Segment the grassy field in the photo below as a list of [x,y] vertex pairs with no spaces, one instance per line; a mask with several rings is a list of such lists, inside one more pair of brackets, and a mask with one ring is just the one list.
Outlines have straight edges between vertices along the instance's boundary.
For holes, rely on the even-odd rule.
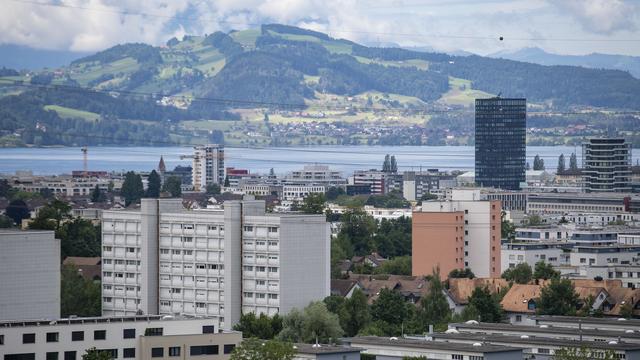
[[418,59],[412,59],[404,61],[389,61],[373,59],[368,58],[359,56],[353,56],[360,62],[366,64],[372,64],[370,63],[377,64],[386,66],[405,67],[415,67],[420,70],[428,70],[429,64],[427,61]]
[[473,105],[476,98],[485,98],[495,96],[483,91],[473,89],[471,81],[453,77],[449,77],[449,82],[450,90],[441,97],[438,101],[445,104],[463,106],[468,107]]
[[52,110],[56,112],[60,117],[65,118],[77,118],[82,119],[88,121],[95,121],[99,119],[100,115],[92,112],[84,111],[65,107],[56,105],[48,105],[44,106],[44,110]]
[[231,33],[230,36],[237,42],[246,47],[254,47],[257,37],[261,35],[261,30],[257,29],[251,29],[249,30],[244,30]]
[[231,129],[234,125],[236,121],[220,120],[192,120],[190,121],[183,121],[179,124],[181,124],[182,128],[190,130],[204,130],[208,131],[215,130],[227,131]]

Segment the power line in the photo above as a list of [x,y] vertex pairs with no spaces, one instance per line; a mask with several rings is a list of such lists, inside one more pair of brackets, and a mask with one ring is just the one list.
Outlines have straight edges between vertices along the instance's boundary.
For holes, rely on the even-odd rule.
[[[492,36],[488,36],[459,34],[429,34],[407,33],[381,32],[339,29],[327,29],[328,32],[335,33],[342,33],[363,34],[410,37],[429,38],[461,39],[492,40],[501,42],[506,41],[539,41],[562,42],[640,42],[640,39],[606,39],[584,38],[528,38],[516,37],[512,38],[504,34]],[[40,6],[45,6],[116,14],[128,16],[141,16],[181,20],[200,21],[204,20],[209,21],[232,25],[247,26],[259,26],[264,25],[261,23],[241,22],[224,20],[213,17],[204,17],[173,15],[168,15],[148,13],[139,11],[119,10],[108,8],[100,8],[60,3],[47,3],[29,0],[10,0],[17,3],[30,4]]]
[[[223,105],[238,105],[262,107],[277,107],[301,110],[345,111],[345,105],[296,104],[292,103],[259,101],[244,100],[227,98],[201,97],[174,95],[164,95],[160,93],[156,93],[124,90],[108,90],[94,89],[80,86],[26,83],[25,81],[0,78],[0,85],[4,83],[7,86],[13,86],[29,88],[36,88],[56,90],[63,90],[81,92],[95,93],[118,96],[123,95],[132,97],[155,98],[159,97],[183,100],[186,99]],[[353,110],[362,110],[377,113],[396,113],[411,112],[412,115],[449,114],[474,114],[474,111],[470,109],[446,109],[442,110],[421,108],[401,108],[397,109],[389,108],[379,108],[363,106],[353,106]],[[528,111],[527,116],[552,116],[575,115],[586,115],[596,111]],[[636,115],[640,114],[640,110],[616,111],[603,110],[600,112],[610,115]]]

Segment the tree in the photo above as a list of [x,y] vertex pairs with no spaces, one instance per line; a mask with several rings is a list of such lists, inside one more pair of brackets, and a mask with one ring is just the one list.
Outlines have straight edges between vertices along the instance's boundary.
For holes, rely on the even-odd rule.
[[506,212],[503,210],[501,213],[501,235],[502,239],[507,239],[510,241],[514,241],[515,239],[515,225],[510,221],[506,219]]
[[366,296],[360,289],[356,289],[353,293],[351,297],[345,300],[339,312],[340,322],[341,326],[344,330],[346,336],[350,337],[354,336],[370,322],[371,318]]
[[412,218],[403,216],[395,219],[383,219],[376,223],[377,227],[373,239],[373,247],[379,254],[385,257],[394,257],[411,255]]
[[617,359],[616,355],[614,351],[609,349],[603,350],[597,350],[588,348],[583,346],[579,348],[571,347],[564,348],[556,350],[552,358],[554,360],[589,360],[593,359],[612,360]]
[[391,168],[390,156],[388,153],[385,157],[382,167],[382,171],[385,172],[390,172]]
[[217,195],[221,193],[221,188],[219,184],[211,183],[206,185],[206,194],[209,195]]
[[110,352],[103,350],[98,350],[94,347],[87,349],[83,355],[82,356],[82,360],[110,360],[114,359],[114,358]]
[[5,215],[13,220],[14,223],[19,226],[21,225],[23,219],[27,219],[30,218],[30,212],[29,208],[26,203],[22,200],[14,200],[10,202],[5,210]]
[[159,174],[154,170],[152,170],[149,175],[147,181],[148,182],[147,186],[147,190],[145,196],[148,198],[159,198],[161,189],[161,178]]
[[422,307],[419,315],[421,319],[423,327],[425,329],[428,324],[436,325],[445,323],[450,318],[451,312],[448,303],[443,293],[444,286],[440,278],[440,272],[439,268],[434,269],[431,277],[429,280],[429,294],[421,300]]
[[230,183],[228,175],[226,176],[225,177],[223,186],[226,188],[230,187]]
[[339,314],[341,308],[345,301],[345,298],[339,295],[331,295],[324,298],[323,301],[329,311],[335,314]]
[[544,159],[540,158],[540,157],[537,153],[534,158],[533,170],[545,170]]
[[533,214],[531,215],[529,215],[526,221],[526,224],[529,226],[538,226],[543,224],[543,219],[539,216],[541,215]]
[[323,214],[325,210],[325,201],[326,203],[325,195],[321,193],[310,193],[304,198],[303,203],[300,209],[303,213],[310,214]]
[[125,200],[125,206],[128,206],[133,203],[137,203],[141,199],[144,194],[144,189],[141,176],[137,174],[132,171],[130,171],[125,174],[125,178],[122,186],[121,193]]
[[244,338],[274,339],[282,329],[282,318],[277,314],[272,317],[270,317],[262,312],[258,318],[254,312],[250,312],[241,315],[240,321],[233,327],[234,330],[242,332]]
[[283,329],[278,336],[280,340],[296,342],[313,343],[317,341],[324,343],[335,342],[343,333],[338,316],[328,311],[326,305],[322,302],[312,302],[301,312],[296,309],[292,310],[283,320]]
[[532,269],[528,264],[523,262],[524,263],[520,263],[513,268],[509,268],[503,272],[502,277],[503,278],[508,281],[512,281],[519,284],[526,284],[530,282],[532,278]]
[[577,157],[575,153],[572,153],[570,157],[569,168],[569,170],[573,171],[577,171],[578,170]]
[[333,200],[337,199],[339,195],[344,195],[345,193],[344,189],[341,187],[331,186],[333,187],[330,187],[326,190],[325,195],[327,200]]
[[163,187],[163,191],[168,192],[170,193],[172,197],[180,197],[181,195],[181,187],[182,183],[181,178],[180,178],[176,176],[171,176],[166,179],[166,180]]
[[382,288],[379,293],[378,297],[373,303],[371,307],[371,314],[372,318],[376,323],[375,325],[382,331],[383,335],[389,336],[398,335],[401,333],[403,323],[405,323],[409,318],[404,298],[401,294],[387,288]]
[[66,317],[73,315],[88,317],[91,316],[100,316],[101,312],[101,287],[100,282],[86,279],[81,276],[75,266],[71,265],[64,265],[61,271],[61,313],[62,317]]
[[552,278],[550,283],[542,288],[539,300],[537,303],[537,310],[539,314],[546,315],[564,315],[571,316],[575,315],[579,304],[579,299],[577,294],[571,281],[567,279]]
[[49,188],[48,187],[44,187],[39,190],[39,194],[45,199],[51,199],[54,195],[53,191]]
[[620,316],[624,318],[629,318],[633,317],[633,303],[630,301],[628,301],[620,307]]
[[8,199],[12,197],[13,195],[17,190],[11,186],[7,179],[0,179],[0,197],[3,197]]
[[421,205],[423,201],[437,200],[438,198],[438,196],[434,194],[427,192],[428,193],[424,193],[421,197],[419,202]]
[[376,223],[373,217],[364,212],[363,209],[351,209],[342,214],[341,219],[341,228],[336,240],[338,246],[342,246],[346,256],[349,258],[354,255],[363,255],[370,254],[373,247],[372,239],[376,229]]
[[469,305],[476,309],[479,315],[479,321],[496,323],[502,321],[503,312],[500,303],[496,297],[492,294],[487,286],[483,287],[476,287],[469,298]]
[[94,203],[104,202],[106,199],[105,195],[101,190],[97,183],[96,185],[92,191],[90,197],[91,195],[91,201]]
[[455,269],[451,271],[448,275],[449,278],[467,278],[472,279],[476,276],[475,275],[471,270],[470,268],[467,268],[463,269]]
[[11,228],[14,224],[14,223],[13,219],[9,218],[10,217],[4,215],[0,215],[0,228]]
[[390,172],[395,173],[397,172],[397,164],[396,159],[394,155],[392,155],[390,159]]
[[562,154],[559,156],[557,169],[556,173],[558,174],[562,174],[566,170],[565,163],[565,159],[564,154]]
[[99,228],[93,225],[91,221],[77,217],[73,220],[62,223],[56,231],[56,237],[61,239],[61,256],[63,259],[68,256],[91,257],[101,256],[101,234]]
[[540,261],[535,264],[535,268],[533,276],[534,279],[542,279],[546,280],[559,277],[560,273],[554,269],[552,265],[543,261]]
[[404,275],[411,275],[412,266],[411,262],[412,260],[411,256],[399,256],[386,261],[385,261],[379,266],[375,268],[373,272],[376,274],[381,274]]
[[230,359],[233,360],[292,360],[296,353],[292,344],[274,340],[270,340],[266,341],[252,338],[250,339],[244,339],[240,346],[236,347],[232,353]]

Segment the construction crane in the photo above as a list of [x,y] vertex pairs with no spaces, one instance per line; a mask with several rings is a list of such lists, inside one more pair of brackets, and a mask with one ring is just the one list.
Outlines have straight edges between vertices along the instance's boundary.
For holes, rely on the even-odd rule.
[[88,176],[88,150],[87,146],[85,146],[81,148],[81,150],[83,154],[83,177],[87,178]]

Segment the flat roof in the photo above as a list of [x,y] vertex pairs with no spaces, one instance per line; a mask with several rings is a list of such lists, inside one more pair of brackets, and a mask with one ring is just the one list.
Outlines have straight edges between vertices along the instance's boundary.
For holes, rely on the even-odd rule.
[[[191,320],[205,320],[209,318],[205,317],[174,316],[170,315],[141,315],[139,316],[109,317],[80,317],[68,318],[46,319],[36,319],[8,320],[0,321],[0,328],[7,327],[45,326],[66,325],[100,323],[140,322],[153,321]],[[215,319],[215,317],[210,317],[210,319]]]
[[448,341],[463,341],[494,342],[513,344],[516,346],[522,346],[522,344],[541,346],[574,347],[578,348],[583,347],[601,349],[606,349],[622,351],[640,350],[640,344],[636,343],[616,342],[616,344],[611,344],[601,341],[584,341],[531,336],[523,338],[517,335],[489,334],[471,334],[467,333],[459,334],[453,334],[437,333],[430,336],[436,339],[440,339]]
[[[570,316],[537,315],[532,317],[534,319],[539,321],[556,322],[569,322],[576,323],[580,322],[584,324],[614,325],[620,326],[639,327],[640,329],[640,319],[611,318],[582,317],[579,318]],[[621,265],[613,265],[617,267]]]
[[479,353],[491,353],[517,351],[522,350],[522,347],[510,347],[498,345],[484,344],[477,346],[470,344],[439,342],[427,340],[418,340],[403,338],[394,338],[370,336],[364,336],[360,337],[346,338],[343,341],[350,344],[361,344],[415,348],[430,350],[453,351]]
[[[449,326],[458,329],[466,329],[480,331],[484,330],[503,331],[509,331],[527,333],[554,334],[565,335],[569,335],[573,336],[578,335],[578,329],[574,328],[554,326],[551,326],[544,328],[537,326],[515,325],[510,324],[490,323],[469,324],[461,323],[454,323]],[[621,330],[584,329],[581,329],[581,334],[589,336],[618,338],[616,337],[640,340],[640,332],[626,333]],[[629,325],[631,330],[633,325]]]
[[351,353],[355,352],[359,353],[363,350],[360,348],[352,347],[348,346],[320,344],[318,345],[297,343],[293,345],[297,353],[308,354],[330,354]]

